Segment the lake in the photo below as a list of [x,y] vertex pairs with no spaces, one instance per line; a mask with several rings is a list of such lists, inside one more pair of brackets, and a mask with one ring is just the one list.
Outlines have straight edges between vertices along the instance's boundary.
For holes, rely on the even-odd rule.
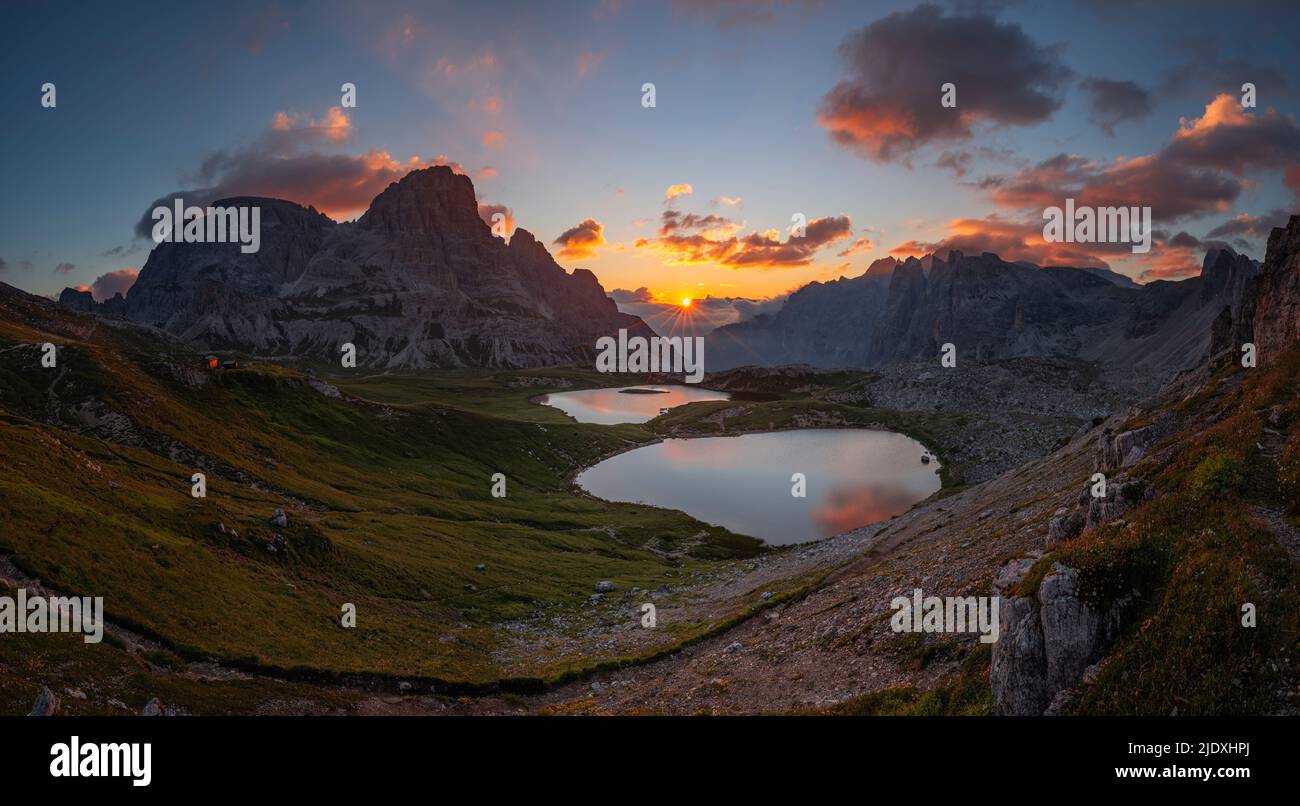
[[660,415],[660,410],[699,401],[726,400],[730,398],[729,393],[669,384],[583,390],[545,394],[538,399],[539,403],[556,407],[583,423],[612,424],[645,422]]
[[[704,522],[777,545],[799,543],[823,538],[898,515],[941,488],[937,462],[922,444],[904,434],[868,429],[806,429],[739,436],[668,440],[622,453],[589,468],[577,476],[577,483],[590,494],[606,500],[641,503],[683,511]],[[792,474],[803,473],[806,479],[806,498],[792,496]]]

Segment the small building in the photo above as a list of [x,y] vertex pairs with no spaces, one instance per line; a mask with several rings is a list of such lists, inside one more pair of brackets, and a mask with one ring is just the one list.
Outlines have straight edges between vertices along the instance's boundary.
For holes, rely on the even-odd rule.
[[238,361],[234,359],[222,359],[215,355],[209,355],[204,358],[204,366],[206,370],[229,369],[237,369],[239,366]]

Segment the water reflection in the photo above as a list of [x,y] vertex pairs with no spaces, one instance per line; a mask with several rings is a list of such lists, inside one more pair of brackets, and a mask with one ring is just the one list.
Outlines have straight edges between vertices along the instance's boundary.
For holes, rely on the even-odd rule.
[[[741,436],[666,441],[615,456],[581,473],[576,481],[589,492],[603,499],[643,503],[681,510],[699,519],[777,544],[804,542],[832,535],[898,515],[939,489],[938,462],[923,463],[924,446],[903,434],[864,429],[813,429]],[[806,480],[806,498],[793,497],[791,476],[801,472]]]
[[550,393],[539,398],[537,402],[558,408],[581,422],[603,424],[636,423],[645,422],[660,415],[662,409],[669,409],[692,402],[714,400],[726,400],[730,397],[727,393],[680,385],[667,384]]

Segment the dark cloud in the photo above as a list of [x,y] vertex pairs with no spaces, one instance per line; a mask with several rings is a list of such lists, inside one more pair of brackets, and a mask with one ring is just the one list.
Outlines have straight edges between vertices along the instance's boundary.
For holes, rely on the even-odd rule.
[[629,303],[647,303],[653,301],[653,295],[647,287],[642,286],[634,291],[625,289],[615,289],[606,294],[618,303],[622,304]]
[[974,155],[967,151],[944,150],[939,156],[935,163],[936,167],[950,170],[956,177],[964,177],[969,170]]
[[561,247],[557,256],[570,259],[590,259],[597,256],[596,248],[606,242],[603,236],[603,224],[590,217],[570,228],[557,237],[553,243]]
[[[1185,37],[1174,43],[1180,53],[1194,54],[1165,73],[1160,86],[1162,94],[1201,98],[1223,93],[1240,96],[1242,84],[1249,82],[1255,85],[1258,98],[1264,98],[1288,95],[1295,89],[1287,78],[1287,72],[1277,66],[1260,63],[1238,57],[1222,55],[1223,41],[1206,37]],[[1281,5],[1291,5],[1284,13],[1294,15],[1294,0],[1282,0]]]
[[1285,227],[1290,217],[1290,212],[1285,208],[1276,208],[1260,216],[1252,216],[1246,213],[1240,214],[1211,229],[1207,234],[1207,238],[1244,238],[1263,239],[1268,237],[1274,227]]
[[1163,151],[1163,157],[1188,165],[1225,171],[1238,175],[1257,168],[1280,168],[1300,158],[1300,129],[1292,119],[1271,108],[1259,111],[1244,110],[1235,96],[1224,94],[1216,97],[1206,108],[1204,116],[1196,120],[1183,122],[1172,141]]
[[675,210],[666,210],[662,216],[661,235],[668,235],[674,231],[720,230],[733,229],[738,226],[736,222],[726,217],[715,214],[700,215],[680,212]]
[[0,258],[0,273],[6,271],[8,266],[6,261],[2,258]]
[[[976,125],[1033,125],[1047,120],[1061,104],[1059,95],[1071,72],[1060,60],[1056,49],[1037,45],[1015,23],[1001,23],[986,12],[948,15],[937,6],[926,4],[907,12],[893,13],[849,35],[840,46],[840,54],[851,70],[851,77],[832,88],[822,99],[818,120],[835,142],[875,161],[906,160],[919,148],[933,142],[967,140]],[[947,82],[956,86],[956,108],[944,108],[940,102],[941,86]]]
[[636,248],[657,251],[667,256],[669,264],[715,264],[734,267],[780,268],[808,265],[818,250],[852,236],[852,224],[849,216],[815,218],[808,222],[803,235],[794,235],[781,242],[779,232],[772,230],[740,236],[704,230],[687,234],[676,232],[652,239],[639,239]]
[[1250,182],[1241,175],[1255,169],[1279,169],[1300,157],[1300,130],[1293,121],[1270,109],[1261,113],[1247,113],[1232,96],[1220,95],[1208,104],[1202,117],[1183,121],[1167,145],[1154,154],[1097,163],[1076,155],[1059,154],[1012,175],[988,178],[984,185],[999,206],[1020,210],[1062,205],[1068,197],[1081,206],[1151,206],[1154,219],[1166,222],[1230,209]]
[[149,205],[134,228],[138,238],[149,238],[153,227],[152,210],[158,205],[168,205],[179,196],[187,205],[206,206],[219,199],[244,196],[284,199],[314,208],[337,219],[364,211],[375,196],[412,170],[445,164],[458,173],[467,173],[463,167],[442,155],[428,160],[415,156],[401,162],[384,150],[372,149],[362,154],[330,153],[321,149],[337,148],[349,142],[354,132],[346,110],[332,106],[320,120],[296,113],[277,112],[267,130],[249,146],[210,153],[185,181],[191,188],[163,196]]
[[120,293],[125,297],[134,284],[138,275],[138,270],[131,268],[119,269],[101,275],[92,282],[90,289],[95,299],[101,301],[111,299],[115,294]]
[[1089,78],[1081,83],[1082,89],[1089,94],[1091,111],[1090,120],[1110,136],[1114,135],[1114,127],[1126,121],[1143,119],[1151,113],[1153,106],[1151,94],[1133,81],[1121,81],[1093,78]]
[[57,274],[67,274],[77,270],[78,267],[74,264],[68,263],[60,263],[55,266],[53,271]]

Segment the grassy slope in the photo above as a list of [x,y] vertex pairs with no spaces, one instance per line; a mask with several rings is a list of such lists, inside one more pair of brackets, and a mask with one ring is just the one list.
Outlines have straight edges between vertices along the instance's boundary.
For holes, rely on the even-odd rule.
[[[379,406],[325,398],[294,373],[268,364],[216,374],[199,390],[159,377],[155,364],[167,353],[184,367],[196,360],[146,336],[88,325],[88,318],[32,307],[6,312],[0,331],[0,467],[0,518],[12,526],[0,536],[0,549],[28,573],[66,592],[105,596],[109,617],[162,638],[188,656],[212,655],[275,667],[427,676],[469,682],[492,681],[498,673],[492,654],[499,623],[531,613],[540,603],[577,608],[599,578],[648,588],[715,557],[751,555],[759,544],[672,512],[601,502],[570,494],[569,474],[609,452],[652,438],[648,432],[504,419],[481,407]],[[97,398],[132,419],[135,447],[82,436],[42,423],[53,387],[65,419],[82,399]],[[16,346],[48,341],[60,344],[60,369],[42,369],[37,351]],[[208,498],[191,499],[189,476],[198,467],[208,472]],[[338,623],[344,601],[358,606],[358,627],[344,630]],[[491,476],[498,471],[509,477],[509,497],[490,497]],[[290,545],[288,556],[271,554],[265,547],[278,530]],[[276,506],[289,511],[290,529],[277,530],[267,522]],[[217,522],[239,535],[221,534]]]
[[[557,410],[528,401],[549,389],[536,379],[560,380],[579,388],[629,382],[573,368],[519,372],[447,372],[336,379],[357,401],[323,396],[295,371],[263,363],[214,374],[199,388],[181,382],[175,368],[197,367],[197,356],[139,329],[118,327],[25,299],[4,300],[0,330],[0,515],[11,527],[0,535],[0,547],[23,571],[64,592],[104,596],[109,618],[159,639],[186,659],[210,657],[267,668],[427,677],[472,683],[497,680],[500,626],[546,607],[559,613],[582,605],[597,579],[649,588],[726,558],[750,556],[764,549],[755,541],[668,510],[603,502],[572,493],[571,474],[610,453],[655,440],[673,428],[708,434],[708,403],[647,424],[609,427],[577,424]],[[835,404],[805,401],[747,402],[727,431],[787,426],[795,414],[834,409],[857,424],[882,419]],[[110,439],[83,433],[88,423],[110,411],[123,416]],[[619,658],[592,657],[547,664],[548,677]],[[35,344],[59,344],[59,368],[42,369]],[[207,474],[208,496],[198,501],[189,495],[191,473]],[[338,622],[345,601],[358,605],[358,627],[346,630]],[[507,475],[509,497],[491,498],[491,475]],[[278,530],[267,522],[275,507],[288,511],[291,527]],[[288,542],[287,556],[266,550],[277,532]],[[708,627],[680,625],[680,641],[693,640]],[[24,665],[11,652],[0,664],[12,676]],[[92,419],[77,417],[83,401],[103,402],[85,409]],[[111,657],[108,647],[87,657]]]

